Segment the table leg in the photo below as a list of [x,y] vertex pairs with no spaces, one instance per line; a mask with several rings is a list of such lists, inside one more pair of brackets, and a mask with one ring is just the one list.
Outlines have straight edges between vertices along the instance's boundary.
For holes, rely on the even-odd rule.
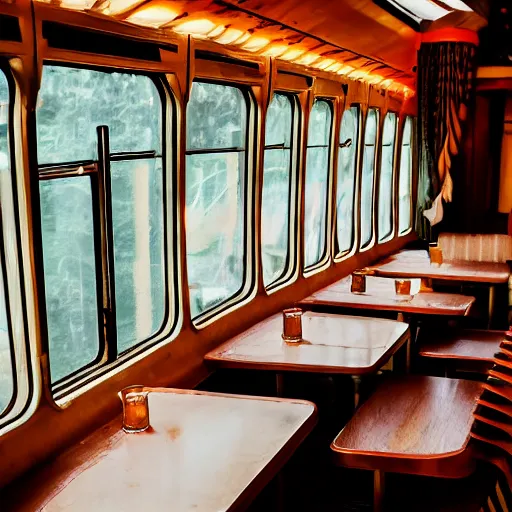
[[385,473],[380,470],[374,470],[374,492],[373,501],[374,499],[373,508],[374,512],[382,512],[383,510],[384,495],[385,479]]
[[406,352],[405,371],[406,375],[410,374],[411,364],[411,348],[412,340],[411,336],[410,336],[406,343],[406,347],[405,348]]
[[276,376],[276,396],[279,397],[283,397],[284,395],[284,377],[283,373],[277,371]]
[[358,408],[360,400],[360,393],[361,377],[356,375],[352,375],[351,377],[354,385],[354,411]]
[[492,328],[491,327],[492,322],[494,314],[495,292],[495,287],[496,286],[492,285],[489,288],[489,294],[488,315],[488,329]]

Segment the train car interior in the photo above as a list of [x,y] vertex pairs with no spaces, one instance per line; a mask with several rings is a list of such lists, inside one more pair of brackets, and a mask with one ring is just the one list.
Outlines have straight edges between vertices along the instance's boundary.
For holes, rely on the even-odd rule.
[[0,0],[0,512],[149,512],[294,511],[329,512],[510,512],[512,501],[512,2],[505,0]]

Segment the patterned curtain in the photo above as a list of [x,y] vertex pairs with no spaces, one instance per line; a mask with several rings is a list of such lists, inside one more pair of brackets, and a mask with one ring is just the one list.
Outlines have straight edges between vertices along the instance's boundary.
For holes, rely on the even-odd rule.
[[443,217],[443,201],[451,203],[453,187],[451,172],[454,160],[459,152],[462,142],[463,129],[468,113],[474,102],[474,73],[476,46],[468,43],[441,42],[437,43],[422,44],[419,52],[418,81],[419,109],[419,126],[418,135],[419,159],[418,205],[416,227],[419,237],[429,240],[433,237],[431,227],[439,223]]

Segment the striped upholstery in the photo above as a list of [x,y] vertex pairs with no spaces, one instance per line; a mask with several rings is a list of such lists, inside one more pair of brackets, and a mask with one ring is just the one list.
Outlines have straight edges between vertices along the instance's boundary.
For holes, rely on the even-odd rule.
[[505,263],[508,260],[512,260],[512,236],[501,234],[463,234],[443,233],[439,235],[438,244],[442,248],[444,261],[456,260]]

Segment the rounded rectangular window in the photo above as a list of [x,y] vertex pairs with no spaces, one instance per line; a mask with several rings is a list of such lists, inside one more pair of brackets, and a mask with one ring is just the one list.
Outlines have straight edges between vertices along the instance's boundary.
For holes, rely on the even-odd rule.
[[360,108],[357,106],[353,106],[344,112],[340,128],[340,134],[338,154],[336,216],[336,221],[338,249],[338,254],[348,253],[352,248],[354,243],[354,210],[358,146],[359,136],[359,128]]
[[399,200],[398,202],[399,234],[404,234],[412,227],[412,178],[413,166],[412,155],[413,129],[413,121],[411,117],[407,117],[404,124],[401,151],[399,177]]
[[376,148],[379,118],[379,111],[373,107],[368,110],[365,128],[364,141],[363,161],[361,185],[361,210],[360,214],[361,230],[361,248],[364,248],[371,244],[373,237],[373,220],[374,198],[375,165],[376,159]]
[[[0,258],[1,262],[0,273],[0,418],[15,397],[16,381],[14,351],[11,327],[10,328],[8,309],[9,299],[8,295],[7,284],[4,279],[4,275],[6,268],[2,239],[0,242]],[[0,70],[0,183],[2,187],[9,178],[10,170],[10,160],[8,135],[9,125],[9,111],[10,103],[8,82],[4,73]],[[2,212],[4,216],[6,212]]]
[[267,111],[266,120],[261,223],[263,280],[266,287],[284,278],[294,263],[292,251],[290,244],[294,221],[292,208],[294,193],[292,189],[293,183],[292,169],[293,145],[293,122],[295,106],[295,98],[283,94],[275,93]]
[[144,75],[45,65],[37,105],[37,130],[44,273],[51,380],[54,384],[96,363],[105,362],[155,337],[168,322],[168,273],[166,265],[165,181],[163,160],[163,94],[155,81]]
[[394,163],[395,147],[397,124],[397,118],[396,114],[392,112],[388,112],[384,119],[384,124],[382,136],[382,150],[380,171],[379,178],[379,203],[378,207],[379,219],[378,230],[380,242],[390,237],[393,232],[394,172]]
[[9,68],[4,62],[0,62],[0,201],[1,208],[0,223],[0,428],[15,421],[25,412],[27,404],[33,395],[32,371],[29,350],[25,307],[23,299],[25,279],[22,272],[21,254],[19,244],[19,230],[25,227],[19,226],[20,220],[18,200],[15,193],[18,177],[14,167],[13,150],[19,126],[15,132],[13,119],[16,90],[14,78],[5,71]]
[[304,248],[305,270],[321,262],[325,256],[327,248],[327,228],[328,194],[331,142],[332,116],[332,106],[327,100],[315,100],[310,115],[308,133],[306,160],[305,210],[304,215]]
[[192,317],[195,318],[238,295],[244,287],[246,274],[245,227],[246,150],[248,102],[242,91],[236,87],[210,83],[194,82],[187,109],[186,194],[186,234],[188,279]]

